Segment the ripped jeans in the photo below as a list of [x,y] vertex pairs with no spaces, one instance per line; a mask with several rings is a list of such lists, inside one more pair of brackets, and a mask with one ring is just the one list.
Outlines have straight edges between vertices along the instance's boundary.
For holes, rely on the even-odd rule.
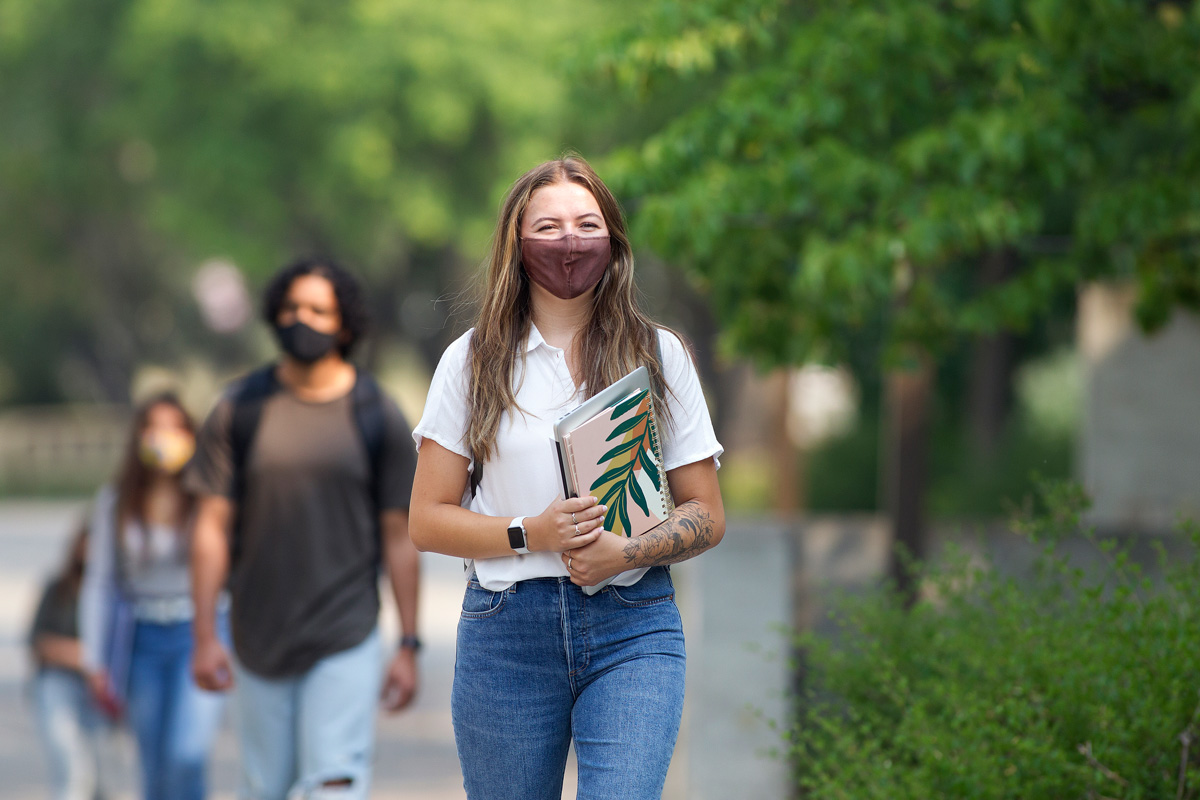
[[375,725],[383,670],[380,634],[376,629],[360,644],[325,658],[301,675],[282,679],[265,678],[236,664],[234,709],[241,753],[241,783],[238,796],[242,800],[367,800]]

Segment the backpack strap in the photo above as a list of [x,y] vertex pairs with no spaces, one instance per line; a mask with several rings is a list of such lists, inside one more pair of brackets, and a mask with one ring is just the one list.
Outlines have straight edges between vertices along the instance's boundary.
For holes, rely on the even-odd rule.
[[233,471],[233,498],[236,504],[230,542],[231,564],[236,564],[241,552],[241,537],[242,513],[246,491],[245,475],[250,451],[259,425],[266,400],[278,391],[279,385],[275,374],[276,364],[269,364],[247,375],[233,396],[230,429],[231,460]]
[[359,369],[352,392],[352,404],[355,423],[365,447],[368,459],[370,492],[371,499],[376,512],[381,508],[381,477],[385,445],[386,423],[384,411],[383,394],[376,380],[368,372]]
[[482,480],[483,468],[483,464],[477,461],[474,466],[469,477],[469,480],[472,500],[476,497],[477,492]]

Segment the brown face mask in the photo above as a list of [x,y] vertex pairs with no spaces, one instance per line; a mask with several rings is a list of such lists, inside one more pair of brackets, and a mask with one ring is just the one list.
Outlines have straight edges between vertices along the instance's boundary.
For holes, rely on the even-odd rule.
[[521,258],[530,279],[560,299],[572,299],[583,294],[597,285],[611,260],[611,241],[608,236],[594,237],[580,237],[570,234],[557,239],[522,239],[521,244]]

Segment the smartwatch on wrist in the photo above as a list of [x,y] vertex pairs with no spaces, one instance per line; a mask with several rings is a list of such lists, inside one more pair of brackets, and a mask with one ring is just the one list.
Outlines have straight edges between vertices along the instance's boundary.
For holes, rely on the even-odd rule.
[[400,640],[400,647],[403,649],[411,649],[414,653],[420,650],[422,646],[421,640],[415,635],[403,635]]
[[507,530],[510,547],[516,552],[520,554],[526,554],[530,553],[528,546],[527,532],[524,526],[524,516],[520,516],[512,520]]

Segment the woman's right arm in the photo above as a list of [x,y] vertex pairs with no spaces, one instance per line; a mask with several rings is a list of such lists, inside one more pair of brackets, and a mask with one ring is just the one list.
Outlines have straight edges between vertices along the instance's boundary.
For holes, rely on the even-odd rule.
[[[424,438],[419,452],[410,507],[410,537],[419,550],[472,559],[511,556],[514,552],[509,544],[507,530],[512,518],[487,516],[461,507],[460,502],[467,484],[469,460],[451,451],[432,439]],[[597,506],[595,497],[555,500],[539,514],[526,516],[525,523],[530,551],[562,552],[589,544],[602,533],[604,506]]]
[[48,665],[78,672],[82,672],[82,652],[80,641],[76,638],[54,634],[43,633],[34,638],[33,647],[35,655],[40,662]]

